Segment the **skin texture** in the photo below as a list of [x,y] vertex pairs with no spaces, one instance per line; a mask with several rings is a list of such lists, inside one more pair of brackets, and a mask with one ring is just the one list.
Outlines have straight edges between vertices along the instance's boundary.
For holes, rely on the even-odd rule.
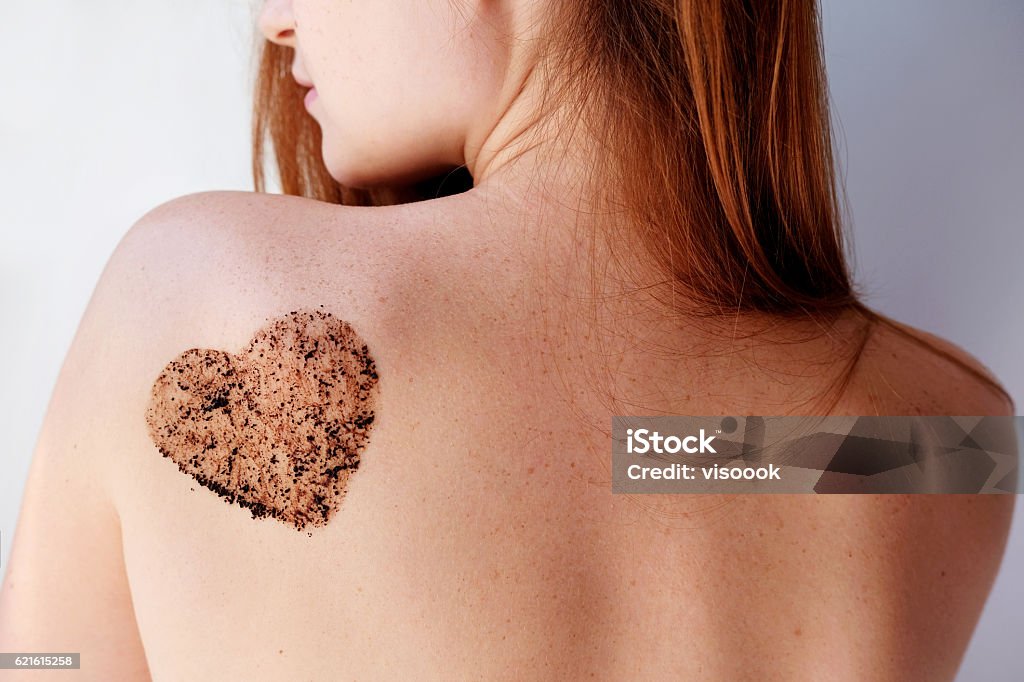
[[[467,163],[479,185],[463,195],[402,206],[360,209],[289,197],[218,191],[187,196],[157,207],[130,229],[104,271],[62,369],[39,439],[0,599],[0,651],[81,651],[88,666],[75,679],[416,680],[952,680],[999,567],[1014,496],[623,496],[610,493],[608,428],[613,414],[816,414],[809,401],[831,384],[858,331],[854,320],[798,343],[745,339],[739,318],[726,336],[711,337],[665,316],[639,287],[623,287],[621,273],[586,268],[610,260],[592,248],[570,158],[557,166],[543,144],[523,154],[533,124],[528,51],[533,2],[462,2],[460,14],[441,2],[268,1],[260,24],[268,38],[299,47],[298,60],[324,94],[312,108],[325,133],[324,158],[339,181],[397,182],[434,164]],[[153,405],[158,441],[175,416],[164,399],[176,387],[156,379],[179,359],[241,357],[268,323],[300,310],[323,310],[358,331],[381,379],[372,430],[341,503],[311,537],[197,485],[155,442],[146,411]],[[1009,414],[1010,406],[965,371],[882,328],[872,335],[850,385],[832,414]],[[221,471],[212,458],[193,465],[196,472]]]

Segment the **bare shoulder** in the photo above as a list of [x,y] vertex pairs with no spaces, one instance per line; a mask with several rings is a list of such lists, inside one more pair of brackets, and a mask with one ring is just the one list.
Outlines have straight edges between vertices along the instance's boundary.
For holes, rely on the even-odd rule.
[[[867,402],[857,406],[859,414],[982,416],[1013,416],[1015,405],[994,386],[1003,386],[995,374],[976,357],[959,345],[938,335],[883,316],[892,326],[882,323],[874,325],[858,375],[859,393]],[[894,497],[908,512],[907,523],[915,529],[907,537],[916,537],[920,547],[909,551],[936,551],[934,546],[953,541],[948,560],[961,562],[966,572],[969,564],[974,582],[962,588],[974,592],[978,604],[982,603],[998,570],[1008,534],[1016,495],[917,495]],[[850,504],[876,509],[871,499],[854,497]],[[961,549],[968,544],[972,545],[969,553]]]
[[[229,249],[281,237],[309,226],[310,220],[323,224],[329,214],[336,219],[332,226],[336,231],[344,228],[347,222],[336,220],[341,213],[350,220],[359,209],[331,205],[326,203],[288,195],[273,195],[242,191],[207,191],[180,196],[156,206],[136,221],[118,247],[122,258],[148,258],[155,252],[168,251],[167,256],[181,255],[198,256],[230,255]],[[175,263],[167,258],[155,258],[152,264]]]
[[[139,249],[124,248],[124,257],[149,257],[156,251],[171,249],[171,255],[205,258],[235,256],[239,264],[245,259],[264,259],[262,264],[273,266],[276,258],[291,254],[304,257],[321,255],[313,261],[340,258],[345,265],[347,253],[351,261],[384,266],[403,249],[427,250],[444,223],[435,208],[414,204],[383,207],[343,206],[297,196],[238,191],[207,191],[180,196],[155,207],[139,219],[122,241]],[[170,263],[167,259],[154,259]]]
[[352,245],[355,212],[327,210],[331,205],[301,199],[240,192],[208,192],[183,196],[155,207],[128,229],[108,259],[81,318],[55,384],[37,440],[4,580],[0,588],[0,650],[27,651],[53,649],[80,651],[106,679],[148,679],[147,663],[134,613],[122,547],[125,528],[125,482],[138,483],[159,458],[140,456],[155,449],[144,420],[154,382],[170,361],[188,348],[239,350],[266,318],[302,305],[324,306],[357,323],[361,333],[381,339],[370,310],[367,282],[372,281],[372,248]]
[[[105,425],[97,434],[138,432],[138,409],[146,403],[153,381],[168,361],[189,347],[233,349],[242,347],[267,320],[303,306],[323,306],[366,330],[377,318],[381,306],[373,291],[384,279],[368,254],[375,253],[349,238],[359,230],[349,212],[327,211],[333,206],[300,198],[241,192],[206,192],[182,196],[157,206],[132,224],[109,257],[81,319],[61,374],[51,427],[71,430],[68,420]],[[117,471],[110,463],[121,459],[122,447],[93,447],[90,465]]]
[[964,348],[946,338],[888,317],[883,316],[886,323],[876,323],[867,346],[861,376],[868,384],[870,393],[879,413],[900,414],[973,415],[1009,416],[1014,414],[1016,405],[1005,395],[1006,389],[991,369]]
[[189,272],[181,266],[199,251],[195,240],[181,238],[184,233],[195,237],[200,231],[183,220],[190,212],[181,210],[195,198],[160,205],[129,228],[109,257],[79,323],[52,391],[37,439],[0,596],[0,650],[28,651],[52,648],[79,651],[105,679],[149,679],[147,663],[134,615],[121,544],[121,519],[112,492],[112,470],[131,461],[129,453],[138,451],[136,439],[139,409],[145,399],[155,363],[171,349],[160,345],[172,330],[184,328],[190,301],[166,294],[181,290]]
[[[857,518],[861,528],[876,529],[864,542],[872,554],[889,556],[894,564],[874,563],[863,570],[885,580],[895,564],[916,577],[901,588],[908,601],[908,620],[919,630],[941,622],[942,626],[932,629],[930,644],[917,643],[931,658],[919,665],[943,664],[954,670],[965,650],[1000,567],[1008,538],[1017,496],[1012,494],[952,495],[850,495],[828,500],[797,500],[806,515],[833,514],[839,519]],[[866,415],[1007,416],[1014,414],[1014,404],[979,375],[1001,385],[994,373],[965,348],[943,337],[886,317],[892,326],[876,322],[856,372],[848,414]]]
[[[53,391],[36,458],[51,469],[77,472],[100,508],[118,509],[118,482],[131,479],[139,458],[151,445],[142,417],[155,381],[167,364],[187,349],[204,348],[233,352],[244,348],[262,327],[298,308],[324,308],[349,323],[380,348],[390,336],[383,325],[393,318],[379,314],[386,298],[388,253],[372,243],[389,241],[377,232],[364,229],[369,215],[301,198],[243,192],[206,192],[181,196],[155,207],[130,226],[109,257],[80,320]],[[42,491],[55,484],[48,480],[36,486]],[[351,238],[366,231],[363,241]]]
[[161,301],[163,312],[173,312],[178,303],[187,302],[179,311],[206,325],[234,310],[273,308],[298,294],[315,291],[352,292],[347,301],[365,306],[367,291],[378,289],[396,267],[394,255],[401,245],[394,237],[401,231],[390,229],[386,211],[376,212],[359,207],[340,206],[299,197],[238,191],[211,191],[182,196],[155,207],[136,222],[119,246],[116,256],[122,271],[129,270],[146,279],[130,283],[151,294],[149,299]]

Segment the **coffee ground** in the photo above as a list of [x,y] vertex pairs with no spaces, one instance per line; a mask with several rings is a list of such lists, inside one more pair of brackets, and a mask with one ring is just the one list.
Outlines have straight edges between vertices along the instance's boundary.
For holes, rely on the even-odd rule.
[[366,345],[350,324],[320,309],[302,309],[273,320],[257,331],[247,349],[238,354],[199,348],[186,350],[165,366],[153,385],[146,418],[150,436],[161,454],[175,462],[179,469],[229,502],[248,509],[254,518],[272,517],[302,530],[308,525],[323,527],[346,495],[349,479],[358,468],[375,420],[378,397],[376,365]]

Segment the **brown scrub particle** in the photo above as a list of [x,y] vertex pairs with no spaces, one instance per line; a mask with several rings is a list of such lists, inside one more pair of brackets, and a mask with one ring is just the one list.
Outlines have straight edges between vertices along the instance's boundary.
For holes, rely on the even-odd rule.
[[238,355],[218,350],[191,348],[168,363],[154,383],[146,416],[149,433],[158,450],[203,486],[251,511],[253,518],[272,517],[302,530],[306,525],[324,526],[345,496],[348,480],[358,467],[374,423],[378,392],[376,367],[364,341],[348,323],[320,310],[302,309],[273,320],[256,332],[248,347]]

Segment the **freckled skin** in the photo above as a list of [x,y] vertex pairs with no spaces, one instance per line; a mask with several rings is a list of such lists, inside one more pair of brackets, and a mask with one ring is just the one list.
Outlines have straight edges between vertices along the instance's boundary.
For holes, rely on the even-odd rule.
[[256,332],[248,348],[239,354],[200,348],[187,349],[168,364],[154,383],[146,416],[150,436],[160,452],[203,486],[251,511],[253,518],[272,517],[302,530],[308,525],[324,526],[344,498],[349,478],[356,471],[374,423],[378,395],[376,367],[365,343],[348,323],[318,309],[302,309],[273,320]]

